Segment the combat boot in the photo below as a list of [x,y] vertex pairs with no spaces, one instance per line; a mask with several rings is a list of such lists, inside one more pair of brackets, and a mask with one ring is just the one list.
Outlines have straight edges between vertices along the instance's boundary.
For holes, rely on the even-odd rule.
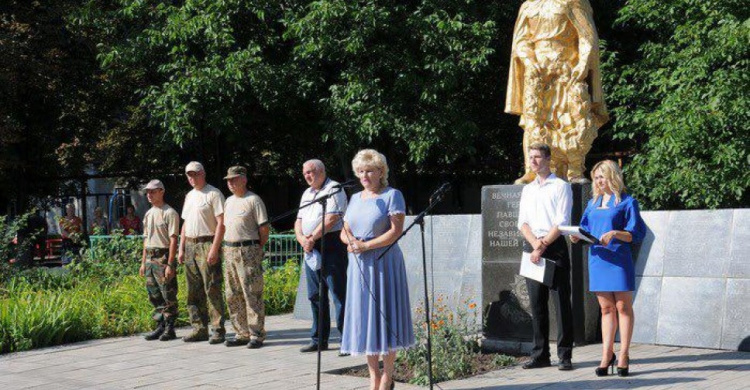
[[158,322],[158,326],[151,332],[145,335],[143,339],[150,341],[158,339],[164,333],[165,329],[165,324],[163,320]]
[[194,330],[187,336],[183,337],[183,341],[188,342],[192,342],[207,341],[208,339],[208,333],[206,329],[202,329],[204,330]]
[[176,336],[174,326],[174,319],[175,318],[171,317],[166,320],[166,326],[164,332],[159,339],[161,341],[168,341],[176,339]]

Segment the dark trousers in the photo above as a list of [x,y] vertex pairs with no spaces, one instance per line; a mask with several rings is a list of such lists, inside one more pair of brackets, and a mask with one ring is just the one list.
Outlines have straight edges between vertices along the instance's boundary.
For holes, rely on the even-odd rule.
[[[313,319],[313,325],[311,331],[311,338],[314,343],[320,342],[327,344],[329,338],[331,321],[328,295],[330,290],[336,313],[336,324],[339,332],[343,332],[346,293],[348,257],[346,247],[340,240],[340,231],[335,231],[327,234],[315,244],[315,249],[320,251],[321,241],[325,239],[325,252],[321,269],[317,272],[312,270],[305,263],[308,297],[311,304]],[[323,288],[318,288],[318,275],[322,275],[323,281]],[[322,310],[322,323],[318,322],[318,311]],[[322,341],[318,339],[318,329],[320,325]],[[319,306],[319,292],[322,296],[322,306]]]
[[532,279],[526,279],[532,314],[532,323],[534,338],[534,344],[531,354],[531,359],[550,360],[549,339],[549,296],[552,295],[557,309],[557,353],[559,359],[572,359],[573,337],[573,319],[571,306],[570,259],[566,242],[564,237],[560,237],[545,250],[542,256],[555,261],[557,265],[552,289]]

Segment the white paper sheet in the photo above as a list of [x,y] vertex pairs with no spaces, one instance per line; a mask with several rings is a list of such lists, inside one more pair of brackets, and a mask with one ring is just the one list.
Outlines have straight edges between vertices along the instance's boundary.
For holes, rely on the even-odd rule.
[[524,252],[522,257],[520,270],[519,273],[520,275],[537,281],[543,284],[545,274],[546,264],[547,260],[543,258],[536,264],[531,261],[531,254]]
[[598,240],[595,241],[588,237],[582,233],[582,229],[578,226],[564,226],[557,226],[562,235],[569,236],[573,236],[579,239],[589,243],[594,244],[598,243]]

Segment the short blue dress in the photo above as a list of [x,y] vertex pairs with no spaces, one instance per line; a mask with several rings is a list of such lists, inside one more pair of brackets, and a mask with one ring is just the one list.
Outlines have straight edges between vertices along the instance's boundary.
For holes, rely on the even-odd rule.
[[[410,347],[415,343],[408,289],[407,278],[402,251],[396,243],[381,260],[376,260],[386,248],[378,248],[358,254],[349,253],[345,315],[341,346],[341,352],[353,355],[383,355],[393,351]],[[366,241],[381,235],[390,229],[390,215],[405,214],[405,201],[400,191],[387,187],[376,198],[362,199],[360,193],[353,194],[343,220],[348,224],[355,238]]]
[[[599,245],[591,245],[589,251],[588,267],[589,279],[589,291],[596,292],[619,292],[635,290],[635,272],[631,244],[614,239],[607,246]],[[632,243],[642,242],[646,232],[646,227],[640,215],[637,201],[628,194],[622,194],[620,202],[615,206],[615,196],[610,197],[606,207],[602,207],[603,196],[590,200],[581,220],[580,227],[599,239],[603,234],[613,230],[629,231],[633,238]]]

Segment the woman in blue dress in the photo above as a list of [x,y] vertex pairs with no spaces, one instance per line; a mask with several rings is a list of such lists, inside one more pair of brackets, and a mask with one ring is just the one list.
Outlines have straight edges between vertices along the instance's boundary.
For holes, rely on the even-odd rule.
[[[366,355],[372,390],[385,390],[394,388],[393,376],[396,351],[412,346],[415,342],[413,331],[406,273],[403,255],[398,245],[394,245],[381,259],[377,260],[389,245],[402,234],[405,215],[405,202],[401,192],[388,186],[388,166],[384,156],[371,148],[358,152],[352,162],[352,166],[364,189],[352,196],[344,218],[344,227],[341,233],[341,239],[347,246],[349,254],[349,266],[347,272],[347,294],[341,352],[353,355]],[[379,367],[379,356],[383,358],[383,373]]]
[[[635,285],[635,275],[631,244],[642,241],[646,231],[645,225],[640,215],[637,201],[624,192],[625,188],[621,171],[617,164],[609,159],[595,165],[591,172],[592,180],[592,198],[583,214],[580,226],[599,239],[600,244],[590,246],[588,263],[589,275],[589,289],[596,294],[601,310],[602,318],[601,322],[602,330],[603,352],[601,363],[596,370],[597,376],[606,376],[610,367],[615,365],[614,340],[618,325],[620,330],[620,352],[617,364],[618,376],[628,376],[629,349],[633,331],[634,317],[632,304]],[[579,241],[572,238],[573,243]]]

